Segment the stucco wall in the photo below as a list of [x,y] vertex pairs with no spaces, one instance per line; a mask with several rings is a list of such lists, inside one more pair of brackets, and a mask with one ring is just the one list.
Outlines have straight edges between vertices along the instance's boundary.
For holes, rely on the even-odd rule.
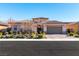
[[68,29],[73,29],[74,31],[78,31],[78,24],[67,24],[66,27]]

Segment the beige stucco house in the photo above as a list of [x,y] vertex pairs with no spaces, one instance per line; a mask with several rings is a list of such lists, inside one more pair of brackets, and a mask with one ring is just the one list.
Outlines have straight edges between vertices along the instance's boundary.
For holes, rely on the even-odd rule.
[[62,22],[54,21],[49,21],[48,18],[45,18],[42,17],[38,18],[32,18],[32,20],[26,21],[28,20],[16,22],[17,21],[9,21],[8,23],[9,27],[13,28],[11,29],[16,31],[23,30],[21,31],[30,30],[36,32],[37,32],[37,28],[39,24],[40,25],[44,32],[49,33],[47,34],[52,34],[56,33],[57,34],[62,33],[62,28],[64,24]]
[[[66,30],[72,26],[72,24],[70,27],[71,22],[65,22],[55,21],[51,21],[47,18],[41,17],[37,18],[32,18],[32,20],[28,20],[27,22],[27,20],[16,22],[17,21],[12,22],[14,21],[9,21],[8,23],[10,28],[11,26],[12,30],[19,31],[20,30],[25,31],[26,30],[30,30],[36,32],[37,32],[37,29],[39,25],[40,25],[44,32],[46,32],[48,34],[59,34],[66,33]],[[74,27],[74,26],[73,25],[73,27]],[[16,29],[15,30],[15,28],[16,28]]]

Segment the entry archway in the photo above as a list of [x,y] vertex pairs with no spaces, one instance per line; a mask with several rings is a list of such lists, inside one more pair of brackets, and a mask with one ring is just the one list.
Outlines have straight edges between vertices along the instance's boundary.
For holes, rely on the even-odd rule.
[[41,31],[42,33],[44,31],[43,26],[44,25],[37,25],[37,32],[39,35]]

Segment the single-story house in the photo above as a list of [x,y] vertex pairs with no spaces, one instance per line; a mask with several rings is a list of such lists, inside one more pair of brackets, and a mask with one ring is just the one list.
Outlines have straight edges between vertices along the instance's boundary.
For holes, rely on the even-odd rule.
[[[16,27],[18,31],[19,30],[21,29],[22,31],[27,30],[31,30],[35,32],[37,32],[39,24],[41,26],[42,30],[48,34],[59,34],[66,33],[67,28],[68,29],[72,29],[71,28],[74,30],[77,30],[78,32],[79,28],[79,24],[78,26],[79,23],[69,22],[65,22],[55,21],[51,21],[47,19],[49,18],[40,17],[38,18],[32,18],[32,20],[26,21],[28,20],[16,22],[8,22],[9,26],[10,24],[12,28],[14,31]],[[12,26],[12,24],[13,24],[13,25]]]

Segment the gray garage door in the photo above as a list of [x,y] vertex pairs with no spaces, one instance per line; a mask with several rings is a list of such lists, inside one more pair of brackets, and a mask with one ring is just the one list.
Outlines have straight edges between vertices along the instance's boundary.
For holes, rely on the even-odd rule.
[[47,34],[62,34],[62,27],[47,27]]

